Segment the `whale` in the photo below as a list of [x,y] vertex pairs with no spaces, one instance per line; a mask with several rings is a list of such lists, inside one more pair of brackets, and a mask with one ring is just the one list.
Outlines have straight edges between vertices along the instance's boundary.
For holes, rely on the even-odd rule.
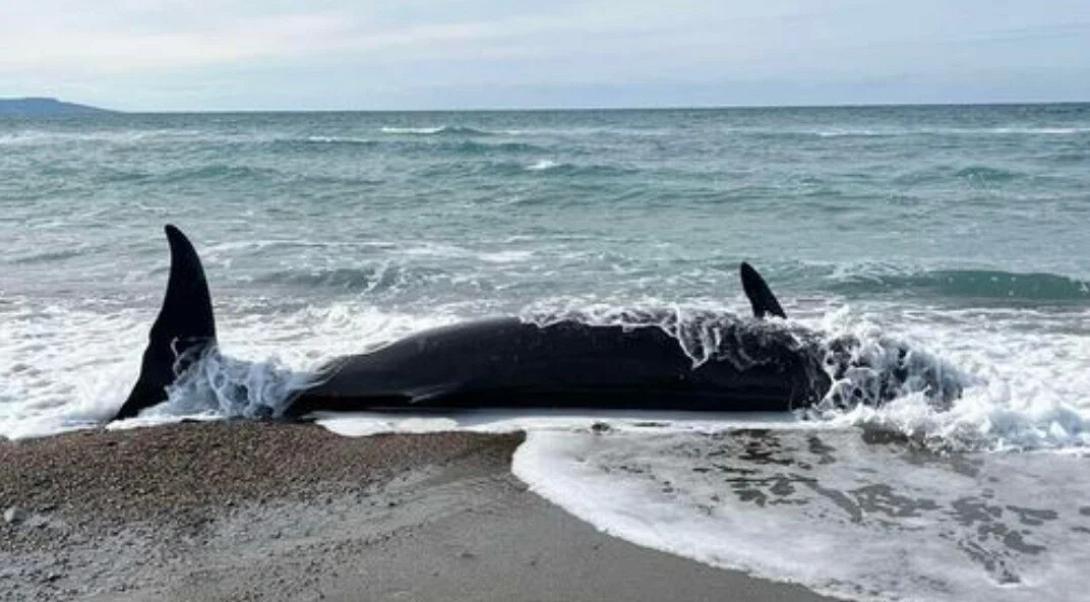
[[[788,321],[785,311],[763,277],[749,263],[741,262],[738,273],[752,313],[744,317],[727,312],[706,312],[697,316],[704,327],[699,356],[685,342],[684,325],[665,311],[644,313],[645,320],[603,324],[564,315],[541,321],[518,316],[489,317],[418,332],[366,353],[339,357],[322,366],[308,385],[293,393],[278,413],[281,418],[299,419],[315,412],[380,411],[433,411],[496,408],[647,410],[734,412],[785,412],[825,403],[881,403],[897,396],[909,381],[932,398],[947,402],[961,394],[960,386],[930,362],[920,371],[918,356],[903,343],[894,343],[878,356],[859,353],[863,343],[851,336],[832,338]],[[177,226],[165,226],[172,264],[161,309],[149,332],[138,378],[114,419],[130,418],[167,400],[170,387],[217,345],[212,299],[203,267],[194,246]]]

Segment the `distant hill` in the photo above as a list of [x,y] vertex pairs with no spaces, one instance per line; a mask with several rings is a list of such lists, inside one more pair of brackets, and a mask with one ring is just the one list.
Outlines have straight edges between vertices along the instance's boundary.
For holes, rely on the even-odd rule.
[[8,99],[0,98],[0,116],[17,116],[24,117],[104,114],[114,112],[108,110],[85,105],[63,102],[53,98],[35,97],[28,97],[24,98],[12,98]]

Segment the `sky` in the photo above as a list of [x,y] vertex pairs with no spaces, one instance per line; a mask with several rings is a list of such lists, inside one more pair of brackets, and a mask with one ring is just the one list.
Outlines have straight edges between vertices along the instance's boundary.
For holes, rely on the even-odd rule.
[[531,0],[370,1],[190,0],[0,0],[0,97],[49,96],[127,111],[541,108],[1090,101],[1090,0]]

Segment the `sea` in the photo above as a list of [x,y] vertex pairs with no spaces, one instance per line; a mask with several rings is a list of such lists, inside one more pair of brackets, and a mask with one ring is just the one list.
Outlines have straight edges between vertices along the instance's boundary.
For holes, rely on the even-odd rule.
[[[793,322],[833,336],[852,335],[867,345],[900,340],[956,379],[964,394],[950,405],[911,391],[885,404],[776,415],[475,413],[447,416],[319,416],[319,423],[344,436],[446,430],[527,430],[512,469],[536,492],[611,535],[707,563],[858,600],[1073,600],[1085,597],[1090,554],[1090,104],[540,111],[118,114],[48,119],[0,119],[0,436],[16,440],[99,426],[115,413],[135,380],[148,329],[157,314],[170,265],[162,225],[179,225],[199,249],[212,290],[222,357],[203,385],[173,390],[169,403],[112,429],[180,420],[246,416],[336,355],[366,352],[412,332],[478,317],[563,315],[608,321],[653,307],[667,310],[677,324],[705,310],[748,314],[737,270],[743,259],[761,270]],[[258,398],[240,406],[221,394],[240,382]]]

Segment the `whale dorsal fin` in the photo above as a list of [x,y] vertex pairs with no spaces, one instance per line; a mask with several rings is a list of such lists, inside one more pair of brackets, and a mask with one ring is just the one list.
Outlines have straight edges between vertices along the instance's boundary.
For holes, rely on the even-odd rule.
[[139,377],[128,398],[114,419],[132,417],[145,408],[167,400],[166,387],[174,382],[177,375],[175,371],[177,359],[184,354],[198,352],[215,341],[215,326],[210,294],[200,259],[191,243],[179,229],[168,224],[165,229],[171,251],[171,268],[167,287],[161,310],[149,333],[149,341],[144,353]]
[[786,319],[786,315],[780,304],[760,274],[746,262],[742,262],[740,266],[740,272],[743,288],[750,302],[755,317],[762,318],[768,313]]

